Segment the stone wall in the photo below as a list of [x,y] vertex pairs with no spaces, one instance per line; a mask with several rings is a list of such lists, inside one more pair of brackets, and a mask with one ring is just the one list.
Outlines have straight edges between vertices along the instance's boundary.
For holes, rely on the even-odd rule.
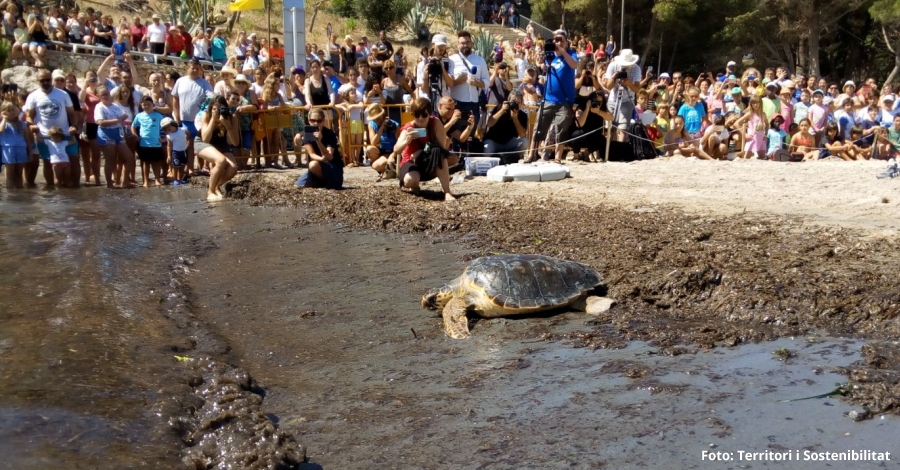
[[[79,53],[73,53],[69,51],[47,51],[45,61],[49,68],[54,69],[60,69],[67,72],[74,71],[79,78],[83,78],[85,72],[89,70],[97,71],[107,56],[94,55]],[[155,64],[143,61],[142,58],[136,58],[135,62],[140,78],[139,82],[144,82],[151,72],[156,72],[165,73],[173,70],[183,75],[185,72],[184,64],[180,64],[176,66],[168,65]]]

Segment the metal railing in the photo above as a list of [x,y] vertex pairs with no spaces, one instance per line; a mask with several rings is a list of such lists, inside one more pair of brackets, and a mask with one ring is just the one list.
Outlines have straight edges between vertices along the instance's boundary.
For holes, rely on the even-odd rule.
[[[95,56],[88,52],[101,52],[105,55],[110,55],[110,47],[98,46],[75,43],[67,43],[55,41],[46,41],[48,45],[52,45],[62,50],[70,49],[72,53]],[[184,58],[173,56],[166,56],[145,52],[132,50],[128,52],[134,57],[144,58],[146,63],[159,64],[165,64],[166,61],[173,63],[188,63],[192,58]],[[221,69],[225,63],[218,63],[207,60],[199,60],[201,66],[215,70]]]
[[519,15],[519,27],[522,31],[526,30],[528,25],[531,24],[534,30],[535,37],[542,37],[546,39],[552,38],[554,30],[552,30],[542,25],[523,15]]

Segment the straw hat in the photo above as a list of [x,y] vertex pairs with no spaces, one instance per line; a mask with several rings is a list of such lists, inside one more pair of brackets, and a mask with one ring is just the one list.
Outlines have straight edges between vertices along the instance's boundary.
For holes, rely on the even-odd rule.
[[369,120],[376,120],[384,116],[386,113],[384,109],[381,104],[377,103],[373,103],[366,108],[366,113]]
[[235,83],[242,82],[249,84],[251,83],[247,76],[243,74],[239,74],[235,77],[234,81]]
[[219,75],[229,74],[233,77],[236,77],[238,74],[237,70],[231,67],[226,66],[221,69],[219,73],[221,74]]

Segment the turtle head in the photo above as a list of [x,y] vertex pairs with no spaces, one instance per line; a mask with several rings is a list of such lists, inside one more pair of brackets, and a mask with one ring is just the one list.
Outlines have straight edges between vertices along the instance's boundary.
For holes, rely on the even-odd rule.
[[422,297],[421,305],[425,310],[439,311],[443,310],[446,305],[453,297],[453,293],[451,287],[448,285],[442,285],[431,290]]

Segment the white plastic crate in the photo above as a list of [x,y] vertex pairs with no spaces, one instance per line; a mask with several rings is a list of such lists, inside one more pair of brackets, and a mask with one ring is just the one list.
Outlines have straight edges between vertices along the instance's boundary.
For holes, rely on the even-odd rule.
[[500,158],[492,157],[469,157],[465,159],[466,176],[485,176],[490,169],[499,165],[500,165]]

